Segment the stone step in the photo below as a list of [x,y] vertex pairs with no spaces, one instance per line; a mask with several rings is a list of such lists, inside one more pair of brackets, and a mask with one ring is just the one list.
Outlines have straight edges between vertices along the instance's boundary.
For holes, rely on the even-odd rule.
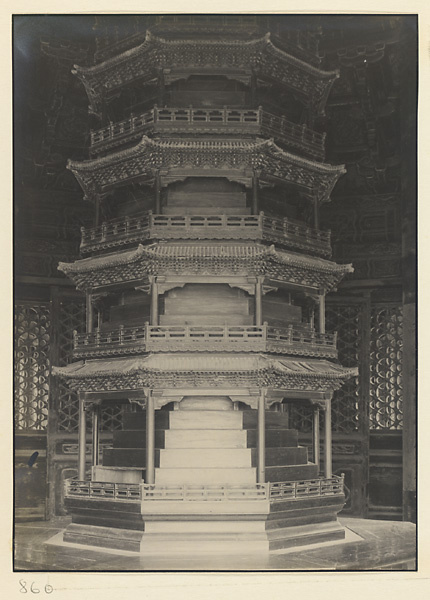
[[214,410],[188,410],[180,411],[173,411],[169,413],[170,430],[201,430],[205,429],[212,430],[242,430],[242,415],[240,411]]
[[270,511],[270,505],[269,500],[264,498],[257,500],[244,499],[227,501],[211,500],[195,500],[191,501],[175,500],[143,500],[141,504],[141,511],[146,524],[151,520],[169,520],[173,514],[176,520],[182,519],[186,521],[201,520],[217,520],[225,515],[234,516],[234,520],[253,520],[266,519]]
[[[199,206],[198,208],[194,206],[182,206],[180,209],[180,215],[195,215],[198,211],[198,216],[213,215],[219,216],[221,212],[226,215],[251,215],[251,207],[223,207],[221,211],[219,207],[213,207]],[[167,206],[163,208],[163,215],[178,215],[178,206],[173,206],[171,207]]]
[[[308,455],[307,448],[303,447],[281,447],[277,448],[265,448],[265,461],[266,467],[275,466],[303,465],[308,463]],[[252,448],[252,466],[257,466],[257,448]]]
[[145,524],[145,532],[149,534],[152,533],[206,533],[210,534],[217,533],[242,533],[257,532],[261,533],[265,531],[265,519],[255,520],[198,520],[194,521],[187,519],[181,520],[155,521],[147,520]]
[[318,475],[318,466],[312,463],[307,463],[309,464],[285,466],[266,466],[265,474],[266,472],[266,481],[269,482],[297,481],[315,479]]
[[155,471],[155,483],[159,485],[184,484],[193,484],[198,485],[202,484],[209,485],[227,484],[242,485],[251,485],[256,483],[256,468],[157,468]]
[[193,430],[178,429],[174,430],[169,430],[165,432],[165,449],[176,448],[246,448],[246,432],[241,430],[211,430],[207,429]]
[[344,539],[345,537],[345,531],[338,521],[336,520],[330,522],[314,523],[283,528],[267,531],[267,535],[269,543],[269,549],[274,550],[300,546],[311,544]]
[[234,468],[251,467],[251,453],[250,449],[204,449],[200,448],[192,449],[177,449],[160,450],[160,468],[180,468],[189,467],[194,468],[199,467],[216,468],[229,467]]
[[269,545],[266,533],[258,532],[238,533],[234,532],[216,533],[165,533],[143,534],[139,555],[146,556],[159,556],[194,555],[199,556],[203,554],[216,555],[242,555],[262,554],[266,556],[269,549]]
[[[265,444],[266,448],[294,447],[298,447],[298,435],[297,431],[293,430],[271,429],[266,427],[265,438]],[[247,430],[247,443],[248,447],[255,448],[257,447],[258,437],[258,433],[256,429]]]

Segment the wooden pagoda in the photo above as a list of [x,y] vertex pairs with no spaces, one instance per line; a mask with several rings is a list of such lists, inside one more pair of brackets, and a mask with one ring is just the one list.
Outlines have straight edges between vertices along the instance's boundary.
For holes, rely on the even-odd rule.
[[[337,363],[336,334],[325,332],[325,297],[353,267],[331,262],[330,233],[319,229],[318,213],[345,168],[324,163],[324,134],[314,131],[337,73],[319,69],[314,35],[294,32],[272,36],[261,28],[261,21],[253,17],[223,17],[221,24],[206,16],[204,28],[196,18],[167,16],[157,18],[145,34],[115,48],[92,66],[73,68],[87,90],[91,110],[106,126],[92,133],[89,160],[67,164],[95,209],[95,227],[82,230],[81,259],[58,266],[87,298],[87,332],[75,336],[73,363],[55,370],[80,397],[78,477],[66,481],[65,505],[73,520],[64,533],[64,541],[157,554],[192,552],[255,553],[345,537],[336,515],[344,504],[343,477],[331,474],[331,394],[357,371]],[[289,408],[292,402],[313,407],[313,448],[298,446],[298,432],[289,426]],[[99,450],[100,415],[104,405],[124,404],[123,430],[114,432],[113,447]],[[92,428],[91,465],[87,461],[87,431]],[[320,457],[320,412],[324,412],[323,450]]]

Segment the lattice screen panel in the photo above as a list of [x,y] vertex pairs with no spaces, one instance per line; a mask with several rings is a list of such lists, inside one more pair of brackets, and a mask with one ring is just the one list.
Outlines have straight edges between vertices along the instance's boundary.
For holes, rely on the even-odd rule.
[[50,308],[48,304],[17,304],[15,310],[15,429],[21,431],[45,431],[47,428],[50,368],[50,329],[51,325]]
[[370,377],[370,398],[369,417],[370,429],[377,430],[402,430],[402,401],[403,397],[402,382],[402,352],[403,342],[402,338],[403,330],[402,308],[400,305],[394,306],[372,306],[371,320]]
[[[360,348],[362,335],[360,324],[362,305],[358,304],[338,305],[327,305],[326,316],[327,332],[338,331],[338,341],[337,345],[339,361],[344,367],[360,367]],[[364,411],[360,411],[360,398],[361,394],[359,380],[359,375],[346,381],[342,387],[334,393],[332,403],[332,428],[333,432],[347,433],[358,431],[364,417]]]

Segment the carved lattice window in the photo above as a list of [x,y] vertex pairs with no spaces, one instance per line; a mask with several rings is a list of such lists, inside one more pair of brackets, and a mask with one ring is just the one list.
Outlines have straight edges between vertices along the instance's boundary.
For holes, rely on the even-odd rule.
[[[326,324],[328,332],[338,331],[338,340],[337,344],[339,361],[344,367],[359,367],[360,358],[359,356],[362,334],[360,326],[362,304],[351,303],[347,305],[341,304],[328,304],[326,312]],[[359,430],[364,416],[363,411],[360,412],[360,398],[361,394],[359,376],[347,380],[340,389],[334,393],[332,403],[332,430],[336,432],[349,433]]]
[[402,337],[403,329],[402,306],[372,306],[371,321],[370,376],[370,395],[369,420],[371,429],[386,430],[402,430]]
[[[72,359],[73,341],[73,331],[76,330],[80,333],[84,332],[85,328],[85,305],[83,300],[71,300],[62,300],[59,305],[59,330],[58,334],[59,352],[59,364],[62,366],[70,363]],[[60,431],[74,432],[78,432],[79,416],[79,404],[77,394],[66,385],[63,381],[59,379],[58,388],[58,427]],[[103,407],[101,417],[101,428],[105,431],[120,429],[122,425],[122,408],[119,404],[114,406]],[[89,414],[87,426],[91,428],[91,417]]]
[[23,304],[15,306],[15,429],[22,431],[43,431],[47,430],[49,388],[50,362],[50,330],[51,322],[49,304]]

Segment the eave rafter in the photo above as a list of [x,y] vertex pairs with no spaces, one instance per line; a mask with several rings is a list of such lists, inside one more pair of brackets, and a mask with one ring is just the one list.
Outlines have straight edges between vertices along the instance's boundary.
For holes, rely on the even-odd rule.
[[342,265],[320,258],[305,256],[292,252],[282,252],[270,247],[258,244],[212,245],[179,245],[157,243],[147,246],[139,245],[137,249],[105,256],[84,259],[69,263],[60,263],[58,268],[70,278],[79,289],[86,290],[96,289],[119,284],[129,284],[138,280],[143,281],[154,275],[179,275],[183,277],[199,275],[236,276],[263,276],[270,280],[283,281],[298,286],[304,286],[318,290],[322,289],[328,291],[334,288],[345,275],[353,271],[352,265]]
[[73,73],[77,75],[84,85],[88,95],[91,111],[97,113],[100,109],[104,94],[138,79],[147,79],[163,69],[168,69],[171,77],[175,70],[190,69],[204,72],[218,70],[234,76],[234,72],[239,77],[252,71],[261,77],[276,81],[300,93],[307,102],[319,113],[323,113],[326,101],[332,85],[339,76],[339,71],[323,71],[295,57],[276,47],[271,41],[270,34],[247,41],[241,40],[211,40],[205,39],[169,40],[154,36],[148,31],[145,41],[137,46],[103,62],[89,67],[74,66]]
[[271,140],[229,141],[168,140],[152,139],[144,136],[140,142],[131,148],[102,157],[81,162],[69,161],[67,166],[75,175],[87,198],[99,194],[107,193],[111,188],[122,185],[139,178],[153,177],[155,172],[161,169],[169,179],[177,177],[182,178],[193,174],[213,176],[214,169],[224,176],[237,177],[251,180],[253,170],[259,171],[261,178],[274,178],[303,187],[309,195],[321,202],[329,201],[331,192],[339,177],[346,172],[344,166],[321,163],[300,157],[283,150]]

